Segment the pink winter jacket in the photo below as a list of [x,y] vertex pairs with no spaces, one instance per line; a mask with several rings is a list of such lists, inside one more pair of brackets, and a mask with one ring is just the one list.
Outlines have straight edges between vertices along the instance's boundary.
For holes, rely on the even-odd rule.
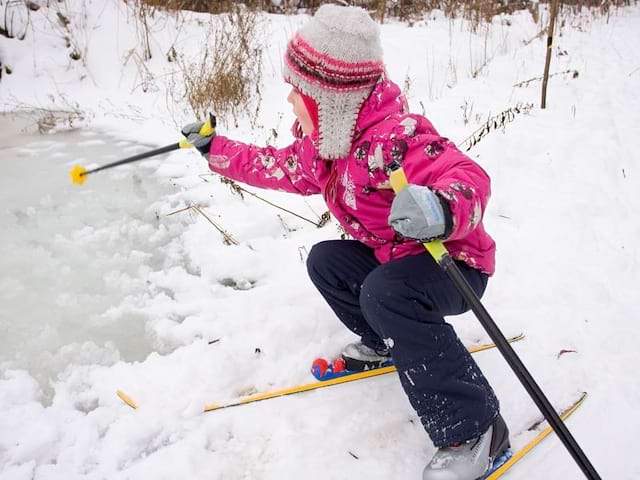
[[481,167],[458,150],[452,142],[440,136],[430,122],[423,116],[405,113],[405,103],[397,84],[383,79],[376,87],[360,111],[350,155],[330,162],[319,158],[314,141],[308,135],[281,149],[248,145],[217,135],[212,142],[209,157],[210,169],[225,176],[257,187],[280,190],[305,195],[322,194],[332,214],[350,235],[373,249],[378,260],[383,263],[396,258],[425,252],[424,246],[414,240],[400,238],[387,223],[394,194],[388,180],[387,165],[394,161],[401,164],[410,183],[428,186],[448,201],[453,219],[453,229],[445,244],[452,257],[492,276],[495,268],[495,243],[484,230],[482,216],[490,195],[490,179]]

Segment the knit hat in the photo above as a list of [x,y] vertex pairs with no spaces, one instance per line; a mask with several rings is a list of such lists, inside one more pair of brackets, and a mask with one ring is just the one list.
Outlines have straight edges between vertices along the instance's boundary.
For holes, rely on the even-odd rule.
[[337,159],[349,154],[358,115],[361,107],[384,71],[381,46],[378,26],[364,9],[356,7],[346,7],[330,4],[320,6],[315,15],[289,40],[284,60],[283,73],[285,80],[315,101],[318,109],[318,136],[320,157],[327,159]]

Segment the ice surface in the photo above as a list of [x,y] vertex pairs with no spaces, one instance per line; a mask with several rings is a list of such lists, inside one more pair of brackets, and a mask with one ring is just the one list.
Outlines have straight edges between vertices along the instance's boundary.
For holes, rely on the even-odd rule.
[[0,126],[3,136],[11,134],[13,143],[36,148],[26,164],[21,155],[27,149],[11,147],[0,150],[0,161],[3,171],[0,218],[3,228],[0,264],[0,333],[0,362],[8,361],[12,368],[27,368],[42,382],[42,388],[50,392],[49,380],[71,364],[112,364],[121,359],[130,361],[143,359],[152,349],[150,338],[144,333],[147,316],[136,311],[138,298],[148,293],[147,273],[165,261],[157,250],[175,239],[180,231],[172,232],[159,222],[153,204],[155,200],[172,191],[170,186],[159,183],[148,168],[140,167],[126,173],[102,172],[91,177],[83,187],[73,186],[68,178],[69,158],[83,165],[86,157],[100,165],[109,154],[122,154],[111,137],[102,134],[99,140],[82,141],[78,132],[51,134],[48,141],[36,141],[34,136],[17,132],[21,120],[13,116],[1,116]]

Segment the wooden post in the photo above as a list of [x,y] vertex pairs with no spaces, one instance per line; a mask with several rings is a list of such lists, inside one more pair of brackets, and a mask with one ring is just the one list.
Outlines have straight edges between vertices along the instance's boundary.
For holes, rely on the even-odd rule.
[[547,85],[549,74],[550,65],[552,53],[553,35],[554,33],[555,21],[557,14],[559,0],[552,0],[547,39],[547,46],[545,66],[542,87],[542,95],[541,108],[546,109],[546,101]]

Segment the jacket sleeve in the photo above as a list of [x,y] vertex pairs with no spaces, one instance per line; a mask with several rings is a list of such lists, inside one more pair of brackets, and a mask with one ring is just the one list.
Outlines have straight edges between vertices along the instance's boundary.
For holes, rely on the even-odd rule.
[[320,193],[320,187],[313,173],[317,153],[312,141],[307,137],[297,140],[290,146],[280,149],[272,147],[259,147],[231,140],[222,136],[216,136],[212,141],[208,159],[211,170],[224,176],[257,187],[290,192],[305,195]]
[[402,164],[409,183],[424,185],[429,187],[448,203],[453,223],[451,232],[446,240],[457,240],[465,237],[474,230],[481,221],[491,193],[489,176],[479,165],[457,149],[455,145],[446,139],[433,135],[425,135],[423,141],[413,142],[412,148],[408,149],[405,159]]

